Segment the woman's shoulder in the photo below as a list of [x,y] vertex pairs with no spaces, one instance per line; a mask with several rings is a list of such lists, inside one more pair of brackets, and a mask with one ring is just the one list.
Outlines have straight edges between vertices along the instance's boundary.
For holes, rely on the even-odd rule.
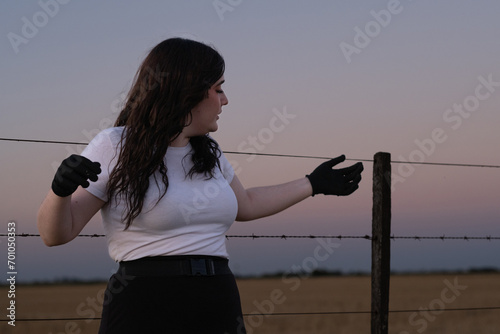
[[106,139],[113,144],[116,144],[121,140],[124,129],[124,127],[112,127],[100,131],[94,138],[93,141],[98,140]]
[[100,131],[90,142],[85,151],[93,150],[102,151],[102,150],[115,149],[119,144],[121,140],[124,129],[123,127],[112,127]]
[[98,134],[107,136],[111,138],[112,137],[117,137],[121,138],[124,128],[125,127],[121,126],[119,127],[111,127],[103,130]]

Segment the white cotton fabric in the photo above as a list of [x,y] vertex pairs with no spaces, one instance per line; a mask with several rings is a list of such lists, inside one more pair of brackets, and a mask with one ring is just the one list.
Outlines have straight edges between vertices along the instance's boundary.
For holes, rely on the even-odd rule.
[[100,163],[102,171],[97,182],[91,182],[86,190],[107,203],[101,210],[102,220],[105,231],[110,257],[116,261],[127,261],[150,256],[189,255],[210,255],[228,258],[225,242],[225,234],[236,218],[237,210],[237,200],[229,184],[234,176],[234,170],[224,155],[220,157],[221,168],[215,167],[215,178],[209,179],[203,174],[195,174],[192,178],[185,176],[193,165],[190,154],[192,149],[190,144],[184,147],[168,147],[165,158],[169,185],[165,196],[157,203],[160,194],[164,187],[160,174],[156,172],[157,186],[152,175],[141,214],[135,219],[130,227],[126,230],[122,218],[126,208],[124,201],[108,200],[106,190],[109,175],[116,163],[117,155],[115,156],[124,127],[117,127],[104,130],[95,137],[82,153],[86,158]]

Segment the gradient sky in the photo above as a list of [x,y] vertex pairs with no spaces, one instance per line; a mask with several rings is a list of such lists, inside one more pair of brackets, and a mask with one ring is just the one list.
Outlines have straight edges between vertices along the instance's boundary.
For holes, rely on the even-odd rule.
[[[225,88],[230,104],[223,109],[215,138],[225,151],[247,151],[333,157],[345,153],[348,159],[372,159],[376,151],[390,152],[393,160],[499,165],[500,86],[499,1],[438,1],[290,1],[238,0],[202,1],[69,1],[43,0],[0,3],[1,42],[0,83],[0,137],[87,142],[100,130],[111,125],[139,65],[150,48],[168,37],[182,36],[213,44],[226,59]],[[392,232],[396,235],[500,236],[500,169],[492,168],[453,167],[393,164]],[[79,153],[85,146],[27,143],[0,141],[1,172],[0,218],[4,234],[8,220],[16,220],[18,233],[37,233],[36,214],[60,162],[71,153]],[[228,234],[361,235],[371,234],[372,186],[372,163],[367,162],[360,190],[347,198],[315,196],[278,215],[252,222],[235,223]],[[38,238],[17,238],[18,281],[47,280],[65,277],[85,278],[108,278],[116,266],[109,258],[104,238],[79,238],[64,246],[46,248]],[[397,241],[393,242],[393,270],[466,269],[472,267],[499,267],[500,241]],[[227,242],[234,273],[243,274],[284,271],[311,263],[316,247],[322,247],[318,240],[231,239]],[[245,187],[289,181],[309,173],[324,160],[228,155]],[[335,239],[335,252],[317,264],[322,268],[345,271],[370,271],[370,241]],[[98,214],[82,232],[86,234],[103,233]],[[0,254],[6,254],[6,238],[0,238]]]

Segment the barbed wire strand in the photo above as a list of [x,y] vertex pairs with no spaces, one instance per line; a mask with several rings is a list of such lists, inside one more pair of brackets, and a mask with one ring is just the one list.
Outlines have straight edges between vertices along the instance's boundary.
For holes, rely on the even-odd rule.
[[[369,235],[359,236],[345,236],[339,235],[335,236],[319,235],[257,235],[253,234],[251,235],[229,235],[225,238],[250,238],[254,239],[261,238],[277,238],[281,239],[306,238],[314,239],[317,238],[328,238],[345,239],[352,238],[372,240],[372,239]],[[244,317],[254,315],[271,316],[323,315],[371,314],[371,311],[331,311],[329,312],[295,312],[279,313],[259,313],[243,314]],[[437,239],[444,240],[448,239],[457,240],[500,240],[500,237],[493,237],[489,236],[483,237],[470,237],[466,236],[462,237],[447,237],[443,235],[438,237],[430,236],[392,236],[391,239],[413,239],[417,240],[428,239]],[[87,319],[89,318],[46,318],[38,319],[35,318],[31,319],[16,319],[16,321],[23,322],[48,321],[78,321],[99,320],[102,318]],[[495,306],[493,307],[459,308],[449,309],[444,309],[426,310],[429,311],[475,311],[500,310],[500,306]],[[409,313],[418,312],[422,310],[389,310],[389,313]],[[99,237],[105,237],[105,235],[99,234],[82,234],[77,237],[88,237],[92,238]],[[39,237],[39,234],[32,234],[23,233],[19,234],[16,234],[16,237]],[[8,234],[0,234],[0,236],[8,236]],[[4,320],[0,318],[0,321],[8,321],[8,319]]]
[[[432,165],[437,166],[469,167],[482,168],[500,168],[500,165],[478,164],[452,163],[428,162],[406,161],[401,161],[395,160],[390,163],[401,164]],[[298,158],[317,159],[322,159],[327,160],[333,157],[302,155],[283,154],[269,153],[249,152],[227,151],[222,152],[226,154],[251,155],[261,156],[278,157]],[[0,141],[9,141],[33,143],[61,144],[85,146],[89,143],[83,142],[60,141],[50,140],[24,139],[13,138],[0,138]],[[359,159],[349,158],[345,160],[352,161],[373,162],[373,159]]]
[[[372,314],[372,311],[329,311],[325,312],[287,312],[279,313],[281,312],[269,313],[257,313],[243,314],[244,317],[255,316],[296,316],[307,315],[305,316],[314,315],[349,315]],[[27,322],[50,321],[91,321],[100,320],[103,318],[97,317],[95,318],[34,318],[16,319],[16,322]],[[500,306],[494,306],[492,307],[481,307],[461,308],[439,309],[424,309],[428,312],[434,312],[473,311],[479,311],[500,310]],[[422,308],[417,310],[389,310],[388,313],[408,313],[421,312]],[[0,321],[11,321],[8,319],[0,319]]]
[[[237,238],[259,239],[263,238],[272,239],[281,239],[285,240],[290,239],[357,239],[373,240],[370,235],[260,235],[253,234],[249,235],[225,235],[226,239]],[[393,240],[403,239],[401,240],[443,240],[463,240],[467,241],[472,240],[485,240],[489,241],[494,240],[500,240],[500,237],[494,236],[447,236],[443,235],[439,236],[393,236],[389,237]],[[101,234],[81,234],[76,237],[82,237],[97,238],[104,237],[107,235]],[[40,237],[40,234],[17,233],[19,234],[15,234],[16,237]],[[8,237],[9,233],[2,233],[0,237]]]

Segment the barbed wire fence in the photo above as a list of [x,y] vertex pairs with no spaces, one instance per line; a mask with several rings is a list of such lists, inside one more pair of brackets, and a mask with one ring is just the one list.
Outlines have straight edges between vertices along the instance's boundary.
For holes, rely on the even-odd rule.
[[[284,240],[293,239],[361,239],[376,242],[377,238],[372,235],[275,235],[260,235],[253,234],[249,235],[226,235],[227,239],[239,238],[252,239],[280,239]],[[500,236],[493,236],[489,235],[481,236],[448,236],[444,235],[436,236],[426,236],[412,235],[414,236],[389,235],[387,239],[391,241],[402,240],[437,240],[488,241],[488,242],[500,240]],[[373,309],[364,311],[338,311],[316,312],[291,312],[281,313],[277,312],[265,313],[252,312],[251,314],[244,314],[245,318],[252,315],[271,316],[302,316],[321,315],[325,316],[332,315],[366,315],[377,316],[377,313]],[[485,168],[500,168],[500,165],[455,163],[404,161],[390,161],[391,164],[409,164],[456,167]],[[275,157],[301,158],[310,159],[330,159],[332,157],[303,155],[281,154],[250,152],[222,151],[226,154],[251,155]],[[85,142],[60,141],[50,140],[26,139],[18,138],[0,138],[0,141],[51,144],[80,145],[89,145]],[[17,318],[16,321],[21,322],[69,321],[79,321],[100,320],[100,317],[88,318],[72,317],[64,318],[60,317],[58,318]],[[482,311],[500,310],[500,304],[499,306],[477,307],[426,309],[426,311],[447,312]],[[419,309],[394,310],[386,310],[386,319],[389,313],[412,313],[421,311],[420,307]],[[106,236],[103,234],[81,234],[76,237],[83,238],[99,238]],[[22,233],[16,233],[15,236],[23,238],[34,237],[40,237],[40,234]],[[351,161],[372,162],[376,159],[345,159]],[[0,322],[10,321],[8,319],[0,319]],[[0,237],[5,237],[9,234],[0,234]]]
[[[281,239],[285,240],[290,239],[340,239],[338,240],[347,239],[358,239],[373,240],[372,236],[368,235],[284,235],[262,235],[253,234],[249,235],[225,235],[226,239],[235,239],[239,238],[252,239]],[[390,239],[395,241],[399,239],[404,240],[448,240],[462,240],[466,241],[473,240],[483,240],[485,241],[500,240],[500,237],[494,236],[444,236],[446,235],[438,236],[399,236],[391,235]],[[103,234],[81,234],[76,237],[87,238],[96,238],[107,237]],[[18,233],[15,237],[40,237],[40,234]],[[7,233],[2,233],[0,237],[6,237]]]
[[[500,165],[482,164],[451,163],[441,162],[434,162],[402,161],[392,160],[391,163],[398,164],[405,164],[426,165],[437,166],[460,167],[487,168],[500,168]],[[270,153],[250,152],[228,151],[224,150],[223,153],[227,154],[246,155],[264,156],[273,157],[303,158],[308,159],[323,159],[327,160],[332,158],[331,157],[321,156],[301,155],[283,154]],[[33,139],[11,138],[0,137],[0,141],[22,142],[29,143],[61,144],[68,145],[77,145],[84,146],[88,145],[88,142],[78,142],[66,141],[46,140]],[[347,158],[346,161],[373,162],[373,159],[359,159]]]

